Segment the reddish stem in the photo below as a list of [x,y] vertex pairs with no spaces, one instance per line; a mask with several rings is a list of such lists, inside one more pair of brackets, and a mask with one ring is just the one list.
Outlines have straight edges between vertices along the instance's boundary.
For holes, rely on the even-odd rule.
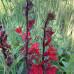
[[[42,61],[44,61],[44,57],[45,47],[45,39],[46,33],[46,29],[48,22],[48,17],[45,23],[44,30],[43,42],[43,52]],[[43,70],[43,74],[44,74],[44,63],[42,66]]]
[[26,60],[27,72],[29,70],[28,59],[28,0],[27,0],[26,13],[26,25],[27,23],[26,28],[27,26],[26,33],[26,53],[25,60]]

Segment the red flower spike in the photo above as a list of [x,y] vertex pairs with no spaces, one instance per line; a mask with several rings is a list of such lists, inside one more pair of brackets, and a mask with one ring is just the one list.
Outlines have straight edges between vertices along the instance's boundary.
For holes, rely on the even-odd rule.
[[20,28],[15,29],[15,32],[20,33],[22,32],[22,27],[18,27]]

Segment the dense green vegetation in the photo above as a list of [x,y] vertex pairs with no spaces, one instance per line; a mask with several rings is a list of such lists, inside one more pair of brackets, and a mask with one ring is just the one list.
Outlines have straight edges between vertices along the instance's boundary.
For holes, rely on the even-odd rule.
[[[59,74],[74,74],[74,0],[33,0],[34,6],[30,12],[30,13],[34,13],[30,15],[29,14],[29,19],[35,19],[35,26],[34,24],[32,31],[31,29],[32,35],[31,33],[32,38],[32,42],[37,42],[41,45],[42,45],[41,38],[43,34],[43,32],[42,28],[44,25],[44,21],[46,20],[46,16],[48,12],[54,12],[56,16],[55,20],[49,23],[49,27],[50,26],[54,29],[52,30],[56,33],[53,36],[53,41],[50,43],[54,45],[54,48],[58,49],[57,50],[58,56],[57,56],[59,60],[55,65],[58,69],[56,74],[58,74],[59,71]],[[20,48],[23,44],[22,45],[22,40],[20,36],[17,34],[16,34],[14,30],[18,27],[21,26],[25,27],[26,25],[26,20],[24,16],[23,17],[24,11],[22,9],[25,4],[26,4],[26,0],[0,0],[0,25],[4,26],[3,27],[3,31],[4,29],[7,33],[8,37],[8,45],[9,43],[12,47],[12,50],[10,52],[15,56],[14,61],[8,71],[8,73],[12,72],[12,74],[25,74],[25,68],[24,64],[25,66],[24,60],[23,63],[21,59],[24,57],[22,56],[20,56]],[[0,74],[5,74],[6,67],[5,64],[4,60],[3,57],[2,59],[3,55],[1,51],[1,48],[0,51]],[[40,49],[42,49],[41,47]],[[52,63],[53,65],[53,62]]]

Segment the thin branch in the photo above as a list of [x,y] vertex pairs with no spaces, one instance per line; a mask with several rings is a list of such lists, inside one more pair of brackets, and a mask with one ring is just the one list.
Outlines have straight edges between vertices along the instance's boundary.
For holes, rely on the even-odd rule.
[[[45,41],[46,29],[48,21],[48,17],[45,23],[44,30],[43,42],[43,52],[42,61],[44,61],[44,57],[45,47]],[[44,63],[42,66],[43,70],[43,74],[44,74]]]
[[27,28],[26,31],[26,53],[25,60],[26,60],[27,72],[29,70],[28,59],[28,55],[27,57],[28,53],[28,2],[30,1],[27,0],[26,13],[26,25],[27,23],[26,28]]

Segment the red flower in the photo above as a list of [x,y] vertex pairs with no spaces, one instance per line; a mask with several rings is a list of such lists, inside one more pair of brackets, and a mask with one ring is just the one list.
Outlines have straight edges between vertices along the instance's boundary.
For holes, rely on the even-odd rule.
[[22,32],[22,27],[18,27],[20,28],[15,29],[15,32],[20,33]]
[[0,26],[0,30],[2,27],[3,26]]
[[21,48],[21,50],[24,50],[24,48]]
[[44,56],[49,56],[51,51],[50,50],[49,48],[48,51],[44,53]]
[[39,58],[41,54],[40,55],[39,49],[31,49],[33,50],[29,50],[28,54],[30,54],[30,55],[35,53],[35,55],[36,53]]
[[50,36],[53,36],[51,35],[55,33],[52,31],[52,28],[48,28],[46,32],[46,37],[44,37],[49,39]]
[[58,49],[54,49],[52,44],[51,46],[49,45],[51,51],[56,51]]
[[51,50],[49,48],[48,51],[44,53],[44,56],[49,56],[49,60],[58,61],[58,59],[56,57],[57,54],[55,52],[51,52]]
[[23,6],[23,10],[26,10],[26,8],[27,7]]
[[12,58],[8,56],[7,61],[7,65],[10,66],[11,66],[13,58]]
[[30,48],[28,52],[30,55],[34,53],[37,54],[37,55],[39,58],[41,54],[40,53],[38,47],[41,46],[37,44],[39,43],[31,44],[33,43],[30,43],[32,47]]
[[[31,34],[32,33],[28,32],[28,40],[29,40],[33,39],[30,37],[29,39],[29,37]],[[25,39],[26,37],[26,31],[25,33]]]
[[50,56],[48,57],[54,61],[58,61],[58,59],[56,57],[57,54],[54,52],[53,52],[49,55]]
[[0,35],[1,38],[4,37],[5,33],[5,31],[1,31],[1,37]]
[[48,67],[49,66],[45,71],[46,73],[44,74],[57,74],[54,72],[58,69],[54,66],[52,66],[51,68],[50,63],[48,63]]
[[2,42],[5,43],[7,40],[7,35],[6,35]]
[[11,54],[8,49],[11,49],[11,46],[7,44],[7,34],[6,36],[5,31],[1,31],[0,34],[2,34],[0,36],[0,40],[1,44],[0,42],[0,48],[3,50],[1,50],[4,55],[5,59],[7,59],[6,65],[7,64],[9,66],[11,66],[13,58],[12,60],[10,56]]
[[44,62],[43,61],[38,65],[32,64],[31,71],[30,69],[29,74],[43,74],[43,69],[41,67]]
[[29,29],[30,31],[32,27],[35,22],[35,20],[31,20],[33,21],[29,20],[28,30]]
[[48,46],[49,44],[52,40],[51,36],[50,38],[49,36],[47,43],[46,41],[45,46]]
[[40,45],[37,44],[39,43],[32,44],[31,42],[30,45],[33,46],[29,49],[35,49],[39,47]]
[[1,46],[0,44],[0,48],[3,48]]

